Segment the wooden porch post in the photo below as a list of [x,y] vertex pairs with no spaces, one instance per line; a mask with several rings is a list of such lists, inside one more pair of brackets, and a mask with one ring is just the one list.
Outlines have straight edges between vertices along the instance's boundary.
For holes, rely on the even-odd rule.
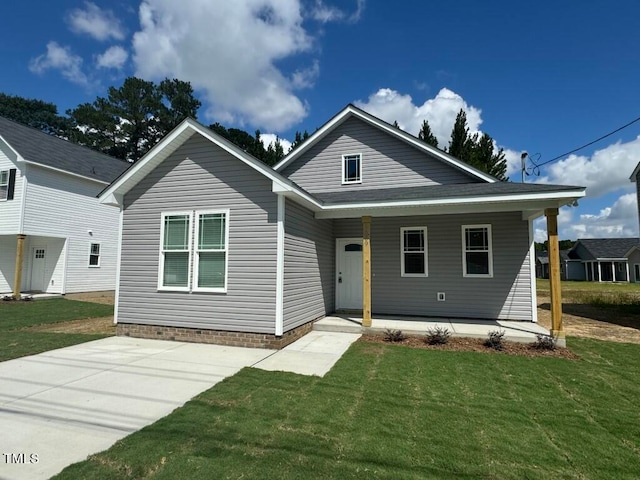
[[371,327],[372,322],[371,313],[371,251],[370,240],[371,220],[371,216],[362,216],[363,238],[363,279],[362,283],[363,293],[363,310],[362,327]]
[[21,234],[17,234],[17,248],[15,264],[13,295],[14,299],[19,299],[21,290],[22,275],[24,255],[24,241],[27,235]]
[[557,224],[558,208],[545,209],[547,221],[548,242],[549,252],[550,280],[551,310],[551,316],[552,326],[551,333],[561,347],[566,345],[565,334],[563,327],[562,320],[561,286],[560,281],[560,263],[558,236],[558,228]]

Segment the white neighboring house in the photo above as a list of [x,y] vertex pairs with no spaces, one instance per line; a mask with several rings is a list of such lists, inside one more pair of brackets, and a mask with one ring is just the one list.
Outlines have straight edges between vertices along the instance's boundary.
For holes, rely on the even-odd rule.
[[[69,293],[90,291],[113,290],[116,283],[119,219],[118,209],[98,203],[97,195],[129,166],[127,163],[4,118],[0,117],[0,293],[16,292],[17,287],[23,292]],[[21,277],[20,285],[16,285],[16,276]]]

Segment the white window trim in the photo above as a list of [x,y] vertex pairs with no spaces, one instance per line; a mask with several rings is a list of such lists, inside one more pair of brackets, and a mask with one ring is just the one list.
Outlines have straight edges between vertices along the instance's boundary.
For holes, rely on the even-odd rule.
[[[89,243],[89,248],[88,267],[91,268],[100,268],[101,264],[101,259],[102,253],[101,242],[97,242],[93,241]],[[91,260],[91,256],[96,254],[92,254],[92,245],[99,245],[98,261],[97,265],[91,265],[90,260]]]
[[[217,293],[226,293],[228,285],[228,269],[229,247],[229,217],[230,213],[229,209],[224,210],[196,210],[194,218],[195,226],[195,235],[193,245],[193,266],[192,291],[196,292]],[[199,256],[200,252],[198,248],[199,236],[200,215],[205,215],[208,214],[225,214],[225,250],[202,250],[206,252],[225,252],[224,288],[198,287],[199,267]]]
[[[416,226],[414,227],[401,227],[400,232],[400,242],[401,264],[401,276],[404,277],[422,277],[420,278],[428,277],[428,241],[427,226]],[[422,230],[424,238],[424,252],[412,252],[415,253],[424,253],[424,266],[425,274],[405,273],[405,256],[404,235],[405,231],[411,231]]]
[[[172,211],[168,212],[162,212],[161,217],[161,228],[159,246],[159,272],[157,286],[158,291],[190,291],[192,268],[193,222],[193,211]],[[163,286],[164,272],[164,246],[165,218],[168,216],[173,216],[176,215],[189,216],[188,246],[188,250],[189,255],[188,260],[188,283],[186,287],[172,286]],[[178,252],[182,250],[175,250],[172,252]]]
[[[491,224],[475,224],[471,225],[462,225],[461,229],[462,243],[462,255],[463,277],[468,278],[493,278],[493,258],[492,235],[492,228]],[[487,228],[488,240],[488,252],[489,274],[468,274],[467,272],[466,253],[468,252],[466,242],[466,230],[474,228]]]
[[5,198],[0,198],[0,202],[8,201],[9,185],[10,180],[9,179],[10,174],[10,170],[0,170],[0,179],[2,172],[6,173],[6,183],[0,183],[0,187],[6,187],[6,194]]
[[[358,184],[362,184],[363,174],[363,157],[362,153],[348,153],[342,155],[341,170],[342,185]],[[359,171],[360,175],[358,180],[350,181],[346,180],[346,158],[354,156],[358,156],[360,165]]]

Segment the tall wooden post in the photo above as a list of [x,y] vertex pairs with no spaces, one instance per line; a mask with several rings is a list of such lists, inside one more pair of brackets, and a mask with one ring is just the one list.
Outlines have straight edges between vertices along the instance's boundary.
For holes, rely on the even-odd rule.
[[16,300],[20,298],[23,265],[24,255],[24,241],[27,235],[21,234],[17,234],[17,248],[15,264],[14,282],[13,291],[13,296]]
[[363,293],[363,314],[362,327],[371,327],[372,322],[371,313],[371,247],[370,242],[371,220],[371,216],[362,216],[363,238],[363,279],[362,283]]
[[560,281],[560,261],[558,237],[558,228],[557,224],[558,208],[545,209],[545,213],[547,220],[548,246],[550,274],[551,316],[552,327],[551,332],[552,336],[557,340],[559,346],[566,346],[565,333],[563,328],[562,319],[561,286]]

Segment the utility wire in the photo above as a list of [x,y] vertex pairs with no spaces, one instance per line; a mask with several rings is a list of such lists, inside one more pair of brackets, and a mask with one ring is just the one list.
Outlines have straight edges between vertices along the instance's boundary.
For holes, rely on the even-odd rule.
[[630,126],[635,123],[640,121],[640,116],[624,125],[602,136],[588,143],[570,151],[557,156],[551,159],[541,163],[537,163],[533,161],[530,157],[531,162],[534,166],[532,174],[539,175],[540,167],[555,161],[561,158],[576,152],[594,144],[624,129]]

